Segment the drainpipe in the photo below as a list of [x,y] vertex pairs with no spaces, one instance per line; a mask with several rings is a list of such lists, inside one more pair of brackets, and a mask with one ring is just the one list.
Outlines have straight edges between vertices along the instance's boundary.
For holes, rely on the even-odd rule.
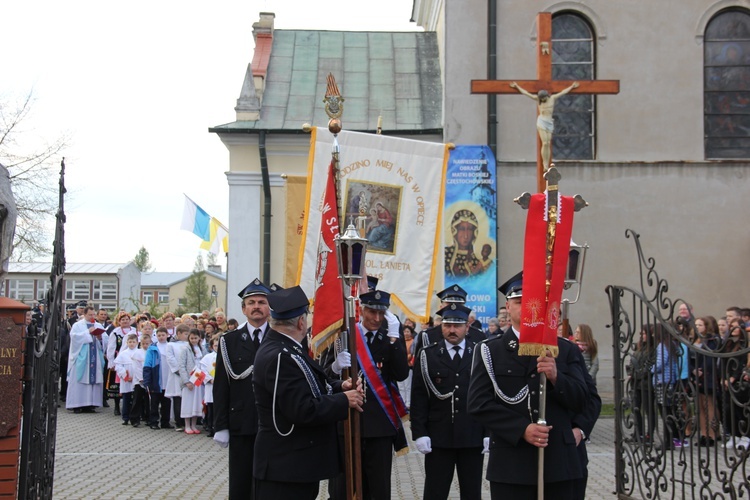
[[[490,80],[497,80],[497,0],[488,0],[487,48],[488,52],[487,59],[487,78]],[[497,94],[489,94],[487,103],[488,129],[487,143],[494,156],[496,161],[498,157],[497,150],[498,125],[497,116]],[[496,269],[498,274],[495,279],[500,278],[499,245],[496,245],[495,252]],[[500,242],[499,217],[496,217],[496,241]],[[496,294],[496,304],[495,311],[499,311],[499,298]],[[498,171],[496,162],[496,173],[497,186],[501,185],[497,175]],[[496,192],[497,200],[499,206],[499,192]]]
[[261,130],[259,136],[259,151],[264,197],[263,230],[263,250],[262,281],[267,284],[270,283],[270,263],[271,241],[271,206],[272,198],[271,193],[266,150],[266,130]]
[[[497,80],[497,0],[489,0],[488,5],[488,24],[487,28],[488,42],[487,77],[488,80]],[[497,94],[488,94],[488,134],[487,143],[496,159],[497,157]]]

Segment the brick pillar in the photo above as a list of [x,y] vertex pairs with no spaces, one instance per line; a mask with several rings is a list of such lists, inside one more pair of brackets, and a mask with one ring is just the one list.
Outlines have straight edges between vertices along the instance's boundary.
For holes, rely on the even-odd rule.
[[22,396],[23,360],[25,328],[25,313],[31,308],[23,303],[0,296],[0,497],[17,497],[19,464]]

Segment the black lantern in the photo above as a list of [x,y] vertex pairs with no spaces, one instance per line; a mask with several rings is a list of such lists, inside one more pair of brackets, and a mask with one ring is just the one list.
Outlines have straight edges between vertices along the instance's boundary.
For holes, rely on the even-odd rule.
[[354,285],[357,281],[361,279],[365,272],[365,258],[368,240],[359,236],[357,231],[352,223],[347,228],[343,236],[336,235],[335,239],[337,250],[337,258],[339,275],[343,279],[345,284],[350,287]]
[[589,248],[588,244],[578,245],[571,238],[568,263],[565,281],[565,289],[571,288],[574,284],[578,284],[578,291],[576,299],[573,303],[577,302],[583,277],[584,267],[587,249]]

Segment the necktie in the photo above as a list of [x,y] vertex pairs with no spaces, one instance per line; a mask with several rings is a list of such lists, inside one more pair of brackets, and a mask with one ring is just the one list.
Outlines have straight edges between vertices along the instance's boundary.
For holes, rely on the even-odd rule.
[[372,332],[368,331],[366,334],[368,346],[370,346],[372,342],[373,334]]
[[259,347],[260,343],[260,336],[261,330],[259,329],[255,329],[253,338],[253,342],[256,349],[256,351]]
[[455,352],[455,353],[452,360],[454,367],[458,368],[460,364],[461,360],[460,351],[460,346],[455,346],[452,348]]

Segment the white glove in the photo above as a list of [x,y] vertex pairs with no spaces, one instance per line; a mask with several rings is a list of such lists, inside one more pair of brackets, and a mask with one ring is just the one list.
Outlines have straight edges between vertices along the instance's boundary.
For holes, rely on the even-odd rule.
[[341,351],[337,356],[331,367],[334,373],[341,374],[342,370],[351,366],[351,354],[347,351]]
[[483,447],[482,454],[487,454],[489,453],[490,439],[489,437],[484,437],[483,440]]
[[386,310],[384,314],[386,320],[388,324],[388,331],[387,336],[390,338],[394,338],[398,339],[400,336],[400,323],[397,317],[393,313],[388,310]]
[[427,436],[423,437],[417,438],[415,443],[417,448],[420,453],[425,454],[432,452],[431,445],[431,438]]
[[214,436],[213,439],[217,444],[223,448],[227,448],[229,445],[229,437],[230,439],[229,431],[225,429],[226,430],[217,431]]

